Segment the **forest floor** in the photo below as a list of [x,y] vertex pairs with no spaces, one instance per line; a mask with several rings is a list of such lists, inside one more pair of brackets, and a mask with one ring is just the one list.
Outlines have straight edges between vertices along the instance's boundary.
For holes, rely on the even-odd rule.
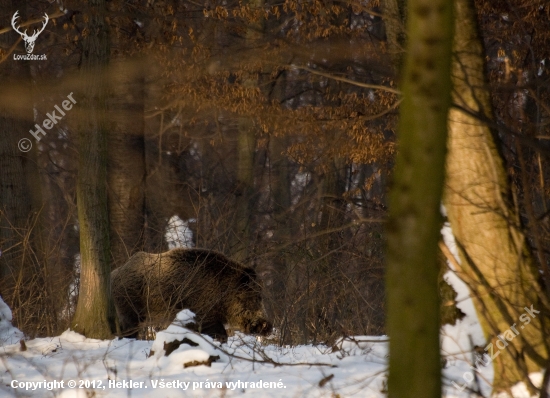
[[[126,339],[102,340],[89,339],[69,330],[59,336],[26,340],[24,352],[20,342],[23,334],[3,320],[0,328],[4,344],[0,348],[1,396],[72,397],[146,397],[159,394],[164,397],[232,397],[236,396],[263,397],[384,397],[386,389],[388,348],[385,336],[358,336],[341,339],[334,347],[307,345],[292,347],[282,347],[238,333],[225,344],[214,342],[209,337],[196,334],[175,323],[164,331],[158,333],[154,341]],[[468,315],[454,326],[446,325],[442,330],[442,352],[446,361],[443,371],[444,397],[471,397],[471,389],[480,389],[484,397],[489,396],[492,366],[479,366],[474,378],[469,335],[475,340],[480,325]],[[524,385],[517,385],[513,398],[530,397]],[[185,341],[166,357],[165,343]],[[184,368],[184,364],[207,362],[212,357],[218,357],[210,366],[202,365]],[[539,373],[532,375],[533,382],[540,383],[543,376]],[[183,312],[177,316],[181,319],[190,314]],[[467,301],[461,301],[463,311]]]
[[[11,311],[0,298],[0,396],[75,397],[147,397],[159,394],[164,397],[346,397],[377,398],[386,397],[388,343],[386,336],[357,336],[340,339],[334,347],[319,345],[307,345],[284,347],[269,343],[276,340],[276,335],[261,341],[254,337],[236,333],[225,345],[190,331],[183,326],[193,315],[187,310],[180,312],[174,323],[167,330],[157,333],[155,341],[125,339],[103,340],[88,339],[72,331],[67,331],[59,336],[26,340],[23,347],[20,341],[24,338],[23,334],[11,325]],[[493,378],[493,368],[485,356],[486,365],[474,364],[473,345],[484,347],[485,341],[466,285],[450,270],[445,277],[458,293],[457,306],[467,315],[455,325],[445,325],[441,331],[442,352],[445,362],[442,374],[445,398],[458,398],[476,396],[474,390],[487,398],[490,394],[490,385]],[[513,389],[513,398],[529,397],[526,387],[522,382]],[[535,385],[542,383],[542,373],[535,373],[530,376]],[[453,243],[444,229],[443,235],[451,250]],[[169,355],[165,356],[169,347],[175,349]],[[177,348],[173,341],[184,341]],[[199,364],[212,361],[210,366]]]

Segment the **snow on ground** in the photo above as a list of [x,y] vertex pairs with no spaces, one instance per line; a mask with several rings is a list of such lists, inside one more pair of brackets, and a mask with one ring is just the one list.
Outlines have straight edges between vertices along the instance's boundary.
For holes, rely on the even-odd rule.
[[[447,365],[443,372],[448,397],[465,397],[469,394],[460,395],[460,391],[467,393],[469,388],[480,388],[484,396],[488,396],[490,391],[490,382],[493,378],[493,366],[478,366],[478,371],[475,375],[471,367],[475,364],[472,354],[472,345],[486,347],[485,340],[467,285],[455,274],[452,264],[448,263],[453,270],[447,272],[443,277],[457,293],[457,307],[467,315],[454,325],[445,325],[442,329],[442,354],[447,358]],[[460,262],[456,245],[449,223],[445,223],[441,232],[445,243],[458,262]]]
[[[449,263],[451,270],[446,273],[444,277],[457,293],[457,307],[467,315],[454,325],[444,325],[441,331],[442,354],[446,360],[446,365],[443,374],[445,396],[448,398],[471,397],[470,391],[481,391],[484,397],[490,396],[491,388],[491,383],[493,379],[493,367],[486,355],[480,360],[472,354],[473,345],[484,349],[487,345],[468,287],[456,274],[453,266]],[[449,223],[445,223],[441,231],[443,239],[458,263],[460,263],[458,252],[452,231]],[[525,383],[520,383],[512,389],[513,398],[531,398]],[[542,382],[542,372],[530,374],[531,380],[535,386],[540,386]],[[504,394],[498,398],[505,398]]]
[[[294,347],[283,347],[261,342],[252,336],[237,334],[222,344],[188,330],[184,326],[193,320],[193,314],[187,310],[180,312],[171,326],[157,333],[156,341],[141,341],[129,339],[101,340],[88,339],[69,330],[59,336],[26,341],[26,351],[19,342],[24,335],[11,325],[11,311],[0,298],[0,396],[65,397],[112,397],[147,397],[155,395],[166,397],[332,397],[338,394],[342,397],[378,398],[386,396],[388,342],[386,336],[357,336],[339,340],[334,347],[306,345]],[[472,396],[470,389],[480,389],[484,396],[489,396],[493,371],[491,363],[475,365],[471,345],[485,346],[485,342],[468,289],[451,270],[445,276],[458,293],[458,306],[467,315],[454,326],[447,325],[442,328],[442,353],[447,361],[443,370],[444,396],[448,398],[464,398]],[[446,244],[456,256],[456,250],[448,225],[442,231]],[[513,398],[530,397],[525,387],[522,382],[513,389]],[[542,378],[541,372],[530,375],[535,385],[540,385]]]
[[[20,343],[0,346],[0,396],[64,397],[86,397],[93,393],[98,397],[147,397],[159,394],[164,397],[330,397],[334,396],[376,398],[385,396],[386,386],[387,336],[357,336],[339,340],[333,348],[322,346],[281,347],[262,344],[255,337],[238,334],[230,338],[228,344],[220,344],[205,336],[198,335],[182,326],[192,320],[192,313],[184,309],[167,329],[158,333],[155,341],[138,341],[130,339],[100,340],[88,339],[69,330],[54,338],[38,338],[26,342],[26,350],[22,352]],[[444,381],[447,386],[453,380],[461,387],[462,373],[469,370],[467,354],[456,355],[454,360],[447,352],[447,366],[444,370]],[[467,389],[446,388],[445,397],[469,397]],[[447,335],[443,340],[444,350],[453,348]],[[490,366],[481,373],[490,381]],[[514,397],[529,397],[518,390]],[[173,350],[169,355],[165,355],[170,346]],[[203,365],[214,359],[210,366]]]
[[[27,351],[21,351],[20,343],[0,346],[0,370],[2,375],[0,396],[81,397],[92,391],[98,396],[120,397],[124,396],[147,397],[157,393],[167,397],[231,397],[243,395],[255,397],[329,397],[336,393],[346,397],[383,397],[386,385],[387,338],[378,336],[357,336],[338,341],[336,350],[323,346],[278,347],[273,345],[263,345],[253,337],[239,334],[231,338],[227,344],[220,344],[205,336],[197,335],[180,325],[189,319],[189,313],[184,311],[178,315],[176,321],[164,331],[158,333],[155,341],[139,341],[128,339],[105,341],[90,339],[68,330],[59,337],[34,339],[26,342]],[[469,397],[468,388],[462,388],[470,380],[464,375],[470,372],[471,355],[459,344],[469,342],[462,337],[468,334],[468,322],[456,327],[445,327],[443,334],[443,351],[446,355],[447,364],[444,370],[445,397]],[[492,367],[480,367],[479,378],[490,383]],[[176,340],[184,342],[166,357],[164,348]],[[529,397],[524,387],[518,386],[514,394],[514,398]],[[203,365],[184,368],[184,364],[208,362],[212,357],[215,361],[209,366]],[[481,388],[486,397],[489,387],[486,382]],[[22,332],[12,329],[11,337]]]
[[[380,337],[359,336],[355,341],[347,340],[338,342],[338,350],[323,346],[280,347],[273,345],[263,345],[253,337],[240,334],[230,338],[228,344],[220,344],[190,331],[175,323],[163,332],[159,332],[155,341],[139,341],[128,339],[105,341],[89,339],[68,330],[59,337],[34,339],[26,342],[27,350],[22,352],[19,344],[4,345],[1,349],[0,371],[2,375],[0,396],[85,397],[87,392],[94,391],[98,397],[147,397],[157,393],[164,397],[232,397],[239,396],[262,397],[330,397],[335,390],[342,396],[381,397],[385,386],[386,343],[379,343]],[[185,341],[174,351],[166,357],[164,347],[175,340]],[[195,361],[204,362],[213,356],[215,360],[210,367],[203,365],[184,368],[184,364]],[[68,387],[71,382],[77,383],[75,387]],[[152,347],[155,353],[149,356]]]
[[18,329],[12,326],[11,322],[12,320],[12,314],[11,310],[5,302],[0,298],[0,346],[18,343],[24,336],[22,332]]

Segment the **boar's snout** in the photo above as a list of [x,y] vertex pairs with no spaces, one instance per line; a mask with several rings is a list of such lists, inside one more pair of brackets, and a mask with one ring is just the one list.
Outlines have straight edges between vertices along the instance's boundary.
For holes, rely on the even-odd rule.
[[263,336],[267,335],[271,332],[273,328],[271,323],[265,319],[259,318],[252,321],[247,325],[246,324],[245,332],[249,334],[256,334],[263,335]]

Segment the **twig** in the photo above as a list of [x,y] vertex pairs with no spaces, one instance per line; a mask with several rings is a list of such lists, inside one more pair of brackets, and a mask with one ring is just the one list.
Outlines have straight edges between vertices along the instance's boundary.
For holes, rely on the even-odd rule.
[[381,90],[389,92],[400,95],[401,93],[399,90],[389,87],[381,85],[371,84],[359,82],[349,79],[332,75],[330,74],[318,71],[305,66],[302,66],[293,64],[291,66],[292,68],[301,69],[317,75],[329,78],[334,80],[343,82],[354,85],[360,87]]
[[[251,347],[255,354],[259,354],[263,360],[258,360],[254,358],[248,358],[237,355],[234,354],[204,338],[204,336],[198,332],[192,331],[195,335],[201,338],[210,345],[217,350],[218,350],[232,358],[238,359],[250,362],[257,363],[270,364],[276,367],[283,366],[318,366],[339,367],[333,364],[327,363],[309,363],[305,362],[289,363],[284,363],[278,362],[274,360],[270,357],[262,350],[258,350],[254,347]],[[243,345],[249,346],[243,342]]]

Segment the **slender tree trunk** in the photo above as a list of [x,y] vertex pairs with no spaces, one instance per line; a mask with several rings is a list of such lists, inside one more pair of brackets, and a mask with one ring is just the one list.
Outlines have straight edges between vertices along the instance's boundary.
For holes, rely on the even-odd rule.
[[[256,145],[256,127],[253,119],[248,117],[239,117],[238,124],[237,153],[237,174],[236,205],[235,220],[231,248],[232,256],[238,261],[244,261],[249,257],[251,241],[251,225],[253,209],[255,205],[254,192],[254,172]],[[246,42],[247,46],[257,46],[263,30],[263,20],[258,22],[252,23],[247,27]],[[244,77],[243,86],[248,90],[252,91],[257,89],[259,76],[254,73],[250,73],[250,76]],[[265,0],[249,0],[247,3],[253,8],[258,8],[263,6]]]
[[235,225],[233,233],[233,241],[231,249],[234,258],[238,261],[245,261],[249,256],[251,240],[251,218],[254,202],[253,198],[254,194],[254,175],[255,155],[256,139],[254,122],[249,118],[241,117],[239,120],[239,129],[237,139],[237,179]]
[[[345,224],[346,208],[347,204],[345,200],[347,166],[343,158],[337,157],[327,161],[327,168],[320,181],[319,188],[320,199],[319,203],[321,216],[319,222],[318,229],[321,234],[316,243],[320,259],[315,263],[315,267],[308,266],[315,275],[314,279],[325,288],[312,290],[306,310],[312,315],[315,323],[314,329],[330,335],[334,333],[332,326],[336,324],[336,313],[334,306],[337,302],[337,298],[341,289],[341,278],[342,248],[345,241],[344,235],[347,231],[339,229]],[[307,323],[304,315],[302,326],[303,345],[308,343],[309,328],[306,327]],[[318,333],[314,333],[312,337],[315,343]]]
[[[272,136],[269,143],[270,184],[273,207],[273,218],[276,224],[273,239],[277,246],[291,241],[292,217],[290,217],[291,196],[290,189],[290,163],[285,153],[288,147],[288,137],[284,136],[280,137]],[[272,287],[273,295],[277,305],[285,305],[287,295],[291,287],[288,282],[291,280],[288,264],[287,251],[275,253],[272,260],[273,268],[273,283]],[[272,99],[280,104],[284,99],[284,95],[286,87],[286,73],[282,72],[275,82],[272,93]],[[283,331],[283,337],[289,337],[288,331]],[[278,309],[284,309],[279,306]]]
[[[491,131],[484,123],[467,113],[480,113],[483,117],[492,118],[490,98],[484,75],[484,53],[480,39],[473,2],[469,0],[456,0],[456,33],[454,42],[453,79],[453,101],[468,112],[453,107],[449,116],[449,133],[445,203],[454,236],[459,244],[463,275],[469,283],[484,332],[488,342],[497,350],[499,346],[506,346],[494,360],[494,390],[503,390],[518,382],[527,380],[527,372],[537,371],[546,364],[543,359],[548,357],[541,329],[540,316],[530,320],[530,325],[523,325],[519,317],[526,312],[525,307],[537,310],[539,299],[544,296],[540,290],[532,258],[528,250],[525,237],[519,228],[517,216],[507,200],[509,189],[504,168]],[[496,336],[509,330],[515,324],[516,328],[521,326],[519,335],[504,343]]]
[[[336,158],[329,162],[328,168],[321,183],[321,211],[322,213],[319,227],[321,231],[327,231],[331,229],[338,228],[344,224],[345,204],[343,197],[345,192],[346,170],[345,161],[341,158]],[[319,241],[322,251],[327,252],[336,251],[341,244],[338,231],[331,233],[326,233]],[[327,257],[327,263],[330,264],[331,260]],[[328,257],[333,259],[333,255]],[[323,267],[326,272],[327,267]]]
[[139,60],[131,63],[118,60],[110,70],[112,97],[110,104],[110,119],[114,123],[109,129],[108,140],[109,144],[108,151],[109,212],[110,222],[110,245],[114,268],[124,264],[131,255],[143,248],[144,229],[145,157],[144,130],[144,86],[141,72],[142,66]]
[[[165,193],[159,195],[160,190],[166,187],[166,182],[174,179],[166,176],[161,162],[163,157],[159,156],[162,143],[159,134],[164,126],[158,121],[163,119],[157,115],[151,115],[162,101],[162,93],[165,86],[157,56],[152,51],[145,61],[144,86],[144,106],[146,113],[144,123],[144,153],[145,183],[144,213],[145,217],[144,230],[144,248],[146,252],[160,253],[169,249],[165,240],[165,233],[169,217],[173,215]],[[168,190],[173,190],[172,184],[168,184]]]
[[[277,246],[291,241],[292,225],[292,219],[290,216],[291,198],[291,194],[290,190],[291,186],[289,164],[288,158],[283,153],[287,148],[287,137],[271,137],[270,142],[270,154],[271,174],[270,178],[272,189],[273,216],[275,223],[273,240]],[[272,261],[274,271],[273,278],[273,284],[271,288],[275,302],[277,312],[284,316],[284,313],[288,308],[290,294],[296,290],[296,272],[290,266],[287,250],[283,249],[282,251],[274,253]],[[289,344],[291,335],[287,327],[282,333],[282,344]]]
[[402,56],[405,39],[404,28],[404,0],[381,0],[380,4],[383,12],[384,25],[385,29],[387,46],[392,60],[397,65],[399,64]]
[[410,0],[408,8],[408,45],[402,82],[403,102],[400,110],[399,133],[399,147],[389,200],[390,216],[388,225],[387,262],[387,326],[390,338],[388,397],[393,398],[441,397],[441,370],[439,337],[440,321],[440,308],[438,290],[437,244],[440,234],[441,219],[439,211],[443,187],[447,120],[447,113],[450,102],[450,72],[452,37],[452,2],[448,0]]
[[79,128],[79,170],[77,184],[77,201],[80,232],[80,245],[81,265],[79,298],[72,324],[74,330],[90,338],[108,339],[114,331],[114,311],[110,291],[110,274],[109,225],[107,191],[107,137],[105,116],[106,110],[106,81],[105,72],[109,57],[109,34],[105,19],[106,8],[104,0],[91,0],[87,12],[89,34],[83,40],[82,78],[87,82],[83,97],[76,99],[82,112],[82,119]]

